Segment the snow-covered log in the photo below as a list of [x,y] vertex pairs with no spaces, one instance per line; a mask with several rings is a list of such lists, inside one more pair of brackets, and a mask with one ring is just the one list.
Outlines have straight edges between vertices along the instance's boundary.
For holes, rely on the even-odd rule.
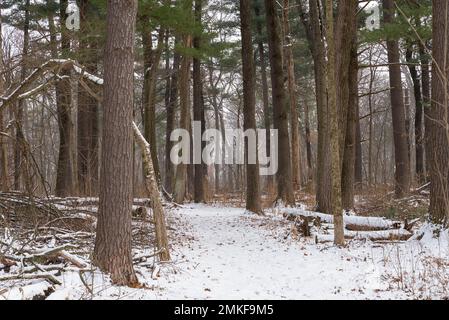
[[[350,216],[344,216],[344,221],[345,229],[355,231],[377,231],[382,230],[397,229],[401,227],[401,222],[388,220],[384,218],[380,217],[372,217]],[[284,214],[284,215],[293,219],[297,217],[304,218],[319,218],[321,222],[328,223],[333,223],[334,220],[332,215],[315,212],[307,211],[302,209],[296,208],[283,208],[280,212]]]
[[51,273],[43,272],[39,272],[41,273],[33,273],[13,274],[1,275],[0,277],[0,281],[14,280],[18,280],[22,279],[26,280],[43,279],[47,280],[52,283],[55,284],[60,285],[62,284],[60,280],[59,280]]
[[[401,229],[388,230],[374,231],[353,231],[345,230],[344,237],[345,235],[345,239],[364,239],[374,241],[405,241],[412,237],[412,233],[406,230],[401,228]],[[317,242],[332,242],[334,239],[333,235],[316,235]]]
[[53,285],[45,281],[41,281],[36,283],[20,287],[11,288],[11,289],[0,290],[0,300],[4,299],[7,300],[43,300],[48,295],[54,291]]
[[35,253],[27,255],[22,258],[25,260],[34,261],[38,261],[38,260],[55,258],[56,257],[61,258],[70,263],[80,268],[84,268],[87,267],[87,263],[80,258],[66,251],[65,250],[74,246],[68,245],[64,245],[62,246],[48,249],[39,251]]

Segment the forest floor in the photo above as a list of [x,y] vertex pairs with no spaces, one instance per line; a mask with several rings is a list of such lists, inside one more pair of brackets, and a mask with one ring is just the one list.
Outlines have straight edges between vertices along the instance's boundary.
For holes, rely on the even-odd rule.
[[[97,271],[83,272],[83,282],[78,272],[67,270],[58,276],[62,284],[54,286],[49,292],[44,280],[35,280],[32,285],[23,286],[23,279],[0,283],[0,299],[12,299],[31,298],[41,291],[44,297],[50,299],[417,299],[449,299],[449,238],[446,230],[439,234],[429,225],[421,225],[419,240],[415,237],[405,242],[390,242],[376,243],[365,240],[350,240],[345,248],[338,248],[329,243],[316,243],[313,237],[302,237],[292,231],[292,223],[274,211],[267,212],[266,216],[257,216],[246,213],[244,209],[219,206],[187,205],[170,211],[170,227],[173,261],[167,264],[147,263],[135,266],[143,288],[136,289],[113,286],[105,275]],[[137,253],[141,254],[146,250],[141,250]]]

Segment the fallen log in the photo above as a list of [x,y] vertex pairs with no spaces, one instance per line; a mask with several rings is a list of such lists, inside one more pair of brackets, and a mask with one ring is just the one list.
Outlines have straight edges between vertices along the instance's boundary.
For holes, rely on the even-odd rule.
[[[346,230],[357,231],[379,231],[384,230],[399,229],[401,226],[401,222],[388,220],[384,218],[380,217],[372,217],[350,216],[344,216],[344,225]],[[309,211],[297,208],[283,208],[280,212],[289,219],[294,220],[297,218],[304,219],[312,218],[319,219],[319,222],[331,223],[335,222],[332,215]]]
[[[412,233],[404,229],[397,229],[395,230],[368,231],[351,231],[345,230],[344,237],[349,240],[354,239],[360,239],[374,241],[405,241],[412,237]],[[332,235],[316,235],[316,243],[329,242],[333,242],[335,237],[331,234]]]
[[145,184],[152,203],[153,217],[155,223],[156,243],[159,252],[159,257],[161,261],[167,261],[171,260],[169,251],[167,231],[165,220],[165,215],[162,203],[161,196],[154,172],[154,169],[151,156],[150,146],[143,136],[135,123],[133,121],[133,128],[135,139],[142,151],[143,159],[143,164],[145,171]]

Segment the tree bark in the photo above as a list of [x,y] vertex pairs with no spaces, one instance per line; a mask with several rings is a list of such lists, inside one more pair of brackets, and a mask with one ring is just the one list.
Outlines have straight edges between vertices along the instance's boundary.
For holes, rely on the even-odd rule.
[[328,156],[330,152],[328,108],[326,85],[326,74],[325,49],[321,31],[321,27],[320,8],[317,0],[310,0],[310,14],[314,37],[313,43],[315,79],[316,86],[317,102],[318,139],[317,160],[317,176],[316,195],[317,211],[327,213],[332,213],[332,197],[331,188],[332,190],[330,175],[331,177],[331,164]]
[[[251,1],[240,0],[240,14],[242,46],[243,96],[244,130],[256,130],[255,107],[255,74],[253,50],[252,44],[251,11]],[[246,209],[251,212],[258,213],[262,213],[261,206],[258,160],[257,151],[255,156],[256,164],[249,164],[249,142],[245,139],[246,188]]]
[[355,154],[356,152],[355,159],[355,187],[359,190],[363,188],[363,161],[362,148],[362,144],[361,140],[362,140],[360,120],[360,114],[359,109],[360,111],[359,103],[359,99],[357,99],[356,114],[356,142],[355,140],[356,145],[355,147],[356,149]]
[[322,32],[322,23],[320,6],[318,0],[309,0],[309,20],[306,20],[305,13],[300,0],[297,0],[297,5],[302,23],[305,27],[310,49],[314,62],[315,86],[317,110],[318,134],[317,161],[316,170],[316,210],[320,212],[332,213],[331,182],[331,167],[329,155],[330,153],[328,114],[327,96],[326,87],[326,72],[325,49]]
[[288,0],[283,0],[283,21],[284,43],[284,51],[287,80],[288,94],[288,100],[290,108],[291,147],[292,177],[293,189],[298,190],[301,184],[300,141],[299,120],[297,106],[297,97],[294,64],[290,31],[289,15],[290,1]]
[[276,8],[277,4],[276,0],[265,0],[265,4],[267,24],[267,28],[270,56],[272,91],[273,109],[274,129],[278,130],[279,143],[278,157],[277,188],[278,192],[277,199],[282,200],[285,205],[294,205],[295,201],[293,190],[290,149],[289,141],[288,118],[288,110],[286,100],[286,95],[284,85],[281,31],[279,19]]
[[[59,149],[57,169],[56,180],[55,195],[61,197],[66,197],[74,193],[73,160],[72,156],[73,154],[71,145],[72,139],[71,108],[71,84],[68,78],[70,75],[70,70],[62,70],[60,75],[66,79],[57,80],[55,87],[56,95],[57,113],[59,129]],[[52,13],[50,13],[49,20],[51,47],[52,58],[59,59],[57,37],[54,22],[54,18]],[[61,25],[61,51],[63,56],[70,51],[70,41],[65,26]],[[66,0],[60,1],[60,21],[66,21],[67,17],[66,11],[68,3]]]
[[357,142],[356,137],[358,110],[359,107],[358,102],[358,57],[356,40],[356,36],[354,33],[354,39],[352,42],[350,54],[350,61],[348,73],[349,88],[348,111],[346,125],[346,133],[344,147],[344,153],[342,165],[342,205],[343,209],[348,210],[354,209],[354,197],[355,175],[356,171],[354,169],[356,166],[356,146]]
[[137,0],[110,0],[107,6],[107,33],[105,53],[104,104],[107,109],[104,115],[104,122],[100,192],[97,228],[93,261],[102,271],[110,273],[114,283],[122,285],[137,285],[137,280],[132,263],[131,240],[132,235],[131,224],[131,213],[133,198],[133,130],[132,126],[133,112],[134,43],[137,8]]
[[159,257],[161,261],[170,261],[170,256],[167,233],[166,229],[165,216],[161,199],[162,199],[156,178],[152,161],[151,153],[151,149],[149,144],[142,135],[136,124],[133,122],[133,129],[136,140],[142,150],[144,166],[146,187],[150,198],[155,223],[155,227],[157,251],[159,252]]
[[[190,123],[190,103],[189,94],[190,64],[191,58],[184,54],[181,59],[179,91],[180,103],[180,128],[189,131]],[[177,164],[174,194],[174,201],[177,203],[183,203],[186,195],[187,173],[187,164],[183,163]],[[191,35],[184,35],[183,44],[185,48],[189,48],[191,45]]]
[[157,154],[156,119],[156,94],[157,74],[160,61],[162,55],[164,31],[161,28],[158,33],[158,38],[157,47],[153,50],[152,45],[152,41],[150,23],[148,16],[142,16],[144,29],[142,33],[142,38],[144,50],[144,77],[143,100],[142,98],[144,114],[144,133],[145,139],[149,142],[151,150],[151,156],[158,185],[161,185],[161,181],[158,157]]
[[[0,191],[8,191],[8,154],[7,149],[6,138],[0,135]],[[3,54],[2,19],[1,15],[2,13],[0,7],[0,95],[4,95],[4,78],[3,71],[4,73]],[[4,111],[0,109],[0,132],[4,132]]]
[[[23,163],[25,159],[23,147],[24,141],[23,125],[25,108],[25,99],[18,100],[18,105],[16,113],[15,125],[16,129],[16,139],[14,149],[14,190],[20,190],[22,182],[22,170],[25,163]],[[30,17],[30,0],[26,0],[24,10],[24,16],[25,14],[24,22],[23,37],[22,54],[22,63],[20,75],[20,81],[22,82],[26,79],[28,71],[27,68],[27,60],[29,48],[29,39]]]
[[[423,102],[424,120],[424,124],[425,132],[427,129],[427,125],[428,117],[427,113],[429,112],[431,103],[430,96],[431,98],[430,78],[429,57],[425,51],[425,47],[420,42],[419,47],[419,52],[421,68],[422,76],[422,96]],[[430,169],[428,171],[429,165],[429,161],[427,161],[427,145],[425,141],[426,139],[426,134],[424,134],[424,144],[426,159],[424,167],[426,173],[424,178],[427,181]]]
[[[408,137],[405,125],[405,110],[403,98],[403,93],[401,77],[399,46],[397,40],[387,40],[387,46],[389,67],[390,83],[391,91],[390,89],[393,126],[394,145],[395,155],[395,195],[399,198],[404,196],[410,192],[410,163],[408,153]],[[388,24],[394,22],[395,13],[395,9],[393,0],[383,0],[384,22]]]
[[[266,140],[266,153],[267,157],[270,157],[271,147],[271,141],[269,131],[271,128],[271,113],[269,102],[269,92],[267,72],[267,66],[265,54],[264,44],[263,37],[263,24],[261,20],[263,19],[260,10],[260,2],[256,1],[254,8],[256,19],[257,43],[259,59],[260,59],[260,70],[261,74],[263,103],[264,125],[266,131],[267,129]],[[270,185],[274,182],[271,176],[267,176],[268,189],[270,189]]]
[[423,103],[421,91],[421,84],[416,66],[413,63],[413,48],[409,46],[406,52],[406,60],[409,64],[408,66],[413,84],[414,89],[415,105],[415,121],[414,125],[415,135],[415,143],[416,153],[415,157],[416,161],[416,178],[418,183],[422,183],[424,180],[424,143],[423,120]]
[[[201,123],[201,128],[199,133],[201,142],[200,145],[202,151],[206,144],[207,143],[202,141],[202,136],[205,131],[205,116],[203,96],[203,87],[201,71],[201,63],[200,58],[194,56],[193,63],[193,115],[194,121],[197,121]],[[205,193],[205,186],[207,174],[207,168],[202,159],[196,159],[201,163],[194,163],[194,202],[198,203],[202,202],[206,202]],[[195,0],[194,12],[196,24],[201,27],[202,11],[202,0]],[[201,39],[200,35],[196,35],[193,39],[193,47],[200,52],[201,49]]]
[[[267,131],[266,138],[266,151],[267,157],[270,157],[271,149],[271,137],[269,133],[271,129],[271,116],[272,112],[270,109],[270,105],[268,88],[267,65],[265,54],[264,41],[262,17],[260,10],[260,2],[256,1],[254,8],[254,12],[256,16],[257,45],[257,50],[259,55],[260,63],[260,72],[262,84],[262,100],[263,104],[264,126]],[[267,185],[269,191],[273,182],[273,177],[269,176],[267,178]]]
[[[165,187],[168,193],[173,194],[174,174],[174,167],[170,159],[170,153],[174,143],[170,140],[170,136],[175,127],[175,114],[177,106],[178,90],[179,67],[180,61],[180,54],[175,51],[173,60],[172,73],[170,81],[169,103],[167,105],[167,112],[166,141],[166,147],[165,154],[166,158],[165,167]],[[175,40],[175,44],[179,44],[177,40]]]
[[[99,144],[99,108],[98,101],[93,97],[81,86],[79,86],[78,93],[77,128],[77,180],[78,190],[81,195],[97,195],[98,187],[99,161],[98,162]],[[86,67],[86,71],[93,74],[97,74],[98,55],[97,57],[98,44],[93,31],[89,28],[90,20],[96,18],[93,13],[91,0],[79,0],[80,18],[79,46],[78,59],[81,64]]]
[[[212,95],[211,102],[214,110],[215,130],[220,131],[220,116],[219,103],[217,98],[218,90],[217,86],[222,74],[221,69],[218,81],[214,81],[214,70],[212,64],[208,67],[209,81],[210,90],[212,91]],[[215,193],[218,193],[220,190],[220,164],[215,162],[214,167],[215,174],[214,172]],[[226,142],[222,138],[222,146]],[[225,165],[223,160],[221,165]]]
[[433,7],[433,29],[432,52],[434,60],[432,67],[432,102],[426,116],[426,133],[427,155],[429,163],[431,188],[430,193],[430,211],[431,219],[436,223],[447,225],[449,221],[449,167],[447,163],[449,156],[449,124],[448,120],[449,108],[449,51],[447,50],[449,41],[449,3],[446,1],[432,1]]
[[337,100],[335,54],[334,29],[333,6],[333,0],[326,0],[326,28],[327,50],[327,82],[328,102],[330,114],[329,120],[330,128],[331,156],[332,199],[332,213],[334,217],[334,243],[337,245],[344,245],[344,230],[343,215],[341,193],[341,176],[340,153],[340,148],[339,137],[340,131],[339,124]]
[[357,85],[358,81],[357,76],[358,69],[357,68],[357,23],[356,19],[357,13],[357,3],[352,0],[343,0],[338,2],[338,10],[335,35],[336,61],[335,78],[337,85],[337,112],[339,124],[339,142],[340,148],[339,152],[342,170],[341,177],[341,183],[342,205],[344,210],[351,210],[354,206],[354,177],[355,155],[355,111],[357,102],[358,90]]
[[308,180],[311,181],[313,180],[313,170],[314,170],[312,162],[312,152],[311,133],[310,124],[309,105],[305,98],[304,101],[304,120],[305,124],[306,146],[307,166],[308,176]]

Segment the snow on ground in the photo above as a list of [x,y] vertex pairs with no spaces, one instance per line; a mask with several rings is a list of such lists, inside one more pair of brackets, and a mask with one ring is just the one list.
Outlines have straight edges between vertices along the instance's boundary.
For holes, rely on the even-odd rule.
[[[190,205],[175,211],[172,215],[183,222],[177,227],[184,228],[188,236],[180,243],[174,244],[172,251],[173,262],[156,268],[136,267],[140,280],[147,288],[135,289],[111,286],[107,275],[83,273],[84,285],[77,272],[66,272],[61,277],[63,285],[50,295],[50,299],[264,299],[377,299],[448,298],[449,250],[447,232],[437,239],[431,235],[432,230],[420,230],[421,239],[416,239],[400,244],[380,244],[363,241],[353,241],[345,248],[334,247],[331,243],[315,244],[314,238],[298,239],[291,233],[290,223],[283,218],[272,214],[262,217],[247,214],[244,209],[198,205]],[[20,295],[11,293],[7,298],[20,299]]]

